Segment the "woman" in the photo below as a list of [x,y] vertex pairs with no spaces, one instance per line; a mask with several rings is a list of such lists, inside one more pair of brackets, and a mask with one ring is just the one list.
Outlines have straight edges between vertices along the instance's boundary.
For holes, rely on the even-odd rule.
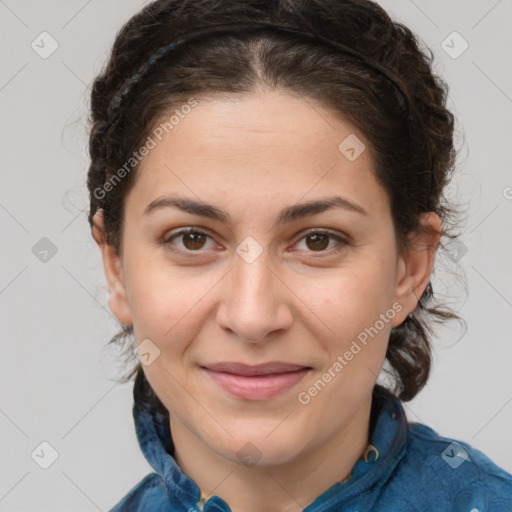
[[[430,279],[437,250],[444,237],[453,239],[449,224],[455,213],[442,194],[454,168],[453,116],[446,108],[447,85],[431,71],[431,58],[420,50],[415,36],[371,1],[154,1],[132,18],[117,36],[108,65],[92,86],[89,187],[91,201],[89,221],[102,255],[109,288],[109,306],[124,328],[111,342],[129,340],[140,361],[127,378],[135,375],[133,412],[139,444],[154,470],[111,510],[256,511],[387,511],[508,510],[512,504],[512,476],[467,444],[444,438],[425,425],[408,423],[401,402],[410,400],[425,386],[429,373],[432,323],[457,316],[434,301]],[[389,390],[376,382],[382,369],[394,378]]]

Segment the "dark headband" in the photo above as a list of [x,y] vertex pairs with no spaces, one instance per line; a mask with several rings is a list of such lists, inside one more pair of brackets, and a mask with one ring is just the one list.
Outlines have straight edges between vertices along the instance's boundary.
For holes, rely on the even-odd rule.
[[319,35],[305,31],[299,31],[289,27],[270,24],[258,23],[248,24],[227,24],[209,25],[188,33],[171,43],[162,47],[145,62],[132,77],[126,79],[120,88],[112,98],[107,109],[108,118],[115,117],[115,113],[133,85],[139,81],[153,64],[172,49],[181,44],[205,34],[254,30],[261,29],[271,29],[295,34],[313,40],[321,41],[326,44],[334,47],[343,53],[351,56],[389,81],[399,93],[407,110],[407,121],[410,128],[409,133],[413,133],[422,143],[421,151],[426,153],[424,160],[426,164],[425,172],[431,173],[431,180],[433,180],[433,174],[431,164],[431,154],[421,118],[413,113],[412,103],[406,90],[399,78],[395,76],[387,69],[368,57],[346,45]]

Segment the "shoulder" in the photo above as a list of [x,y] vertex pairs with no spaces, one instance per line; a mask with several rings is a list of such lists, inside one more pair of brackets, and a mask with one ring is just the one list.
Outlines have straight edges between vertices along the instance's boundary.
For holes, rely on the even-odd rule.
[[153,512],[157,512],[166,510],[170,512],[166,490],[163,480],[155,473],[151,473],[146,476],[127,493],[109,512],[140,512],[150,510]]
[[458,510],[470,512],[498,512],[512,509],[512,475],[498,466],[483,453],[465,442],[441,436],[431,428],[419,423],[410,423],[405,455],[396,472],[400,474],[399,481],[415,505],[412,510],[430,510],[430,506],[451,507],[446,510]]

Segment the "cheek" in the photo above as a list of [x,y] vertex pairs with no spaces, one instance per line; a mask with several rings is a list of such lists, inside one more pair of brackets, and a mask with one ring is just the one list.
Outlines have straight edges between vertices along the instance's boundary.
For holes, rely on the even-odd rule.
[[[342,268],[322,278],[306,279],[298,296],[307,297],[307,306],[320,320],[314,322],[318,327],[315,333],[315,339],[320,340],[326,355],[325,364],[338,378],[334,379],[337,383],[346,382],[349,388],[357,387],[363,389],[370,385],[378,374],[384,360],[392,324],[396,311],[393,307],[393,270],[383,257],[376,252],[372,254],[368,253],[355,264]],[[331,392],[336,393],[340,392],[338,386],[332,386]],[[337,360],[339,364],[335,368],[331,368]],[[393,261],[390,254],[388,261]]]
[[393,272],[389,264],[385,264],[380,256],[367,253],[351,264],[329,272],[323,275],[307,276],[297,280],[294,287],[300,297],[304,297],[306,305],[337,334],[353,335],[355,331],[375,322],[381,313],[385,313],[391,306],[393,297]]
[[150,258],[146,255],[134,253],[126,266],[130,277],[129,282],[128,299],[133,321],[135,335],[138,342],[146,338],[153,340],[164,354],[169,353],[175,354],[183,351],[201,328],[207,302],[204,298],[215,285],[219,277],[211,271],[199,272],[193,269],[173,266],[161,259]]

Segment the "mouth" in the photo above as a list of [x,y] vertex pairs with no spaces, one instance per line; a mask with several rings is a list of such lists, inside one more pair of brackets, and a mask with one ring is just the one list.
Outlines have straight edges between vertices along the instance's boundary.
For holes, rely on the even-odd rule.
[[220,388],[231,395],[244,400],[265,400],[276,396],[294,387],[306,375],[311,371],[311,367],[296,364],[277,362],[271,362],[258,365],[247,365],[243,363],[224,362],[220,363],[210,364],[201,367]]

